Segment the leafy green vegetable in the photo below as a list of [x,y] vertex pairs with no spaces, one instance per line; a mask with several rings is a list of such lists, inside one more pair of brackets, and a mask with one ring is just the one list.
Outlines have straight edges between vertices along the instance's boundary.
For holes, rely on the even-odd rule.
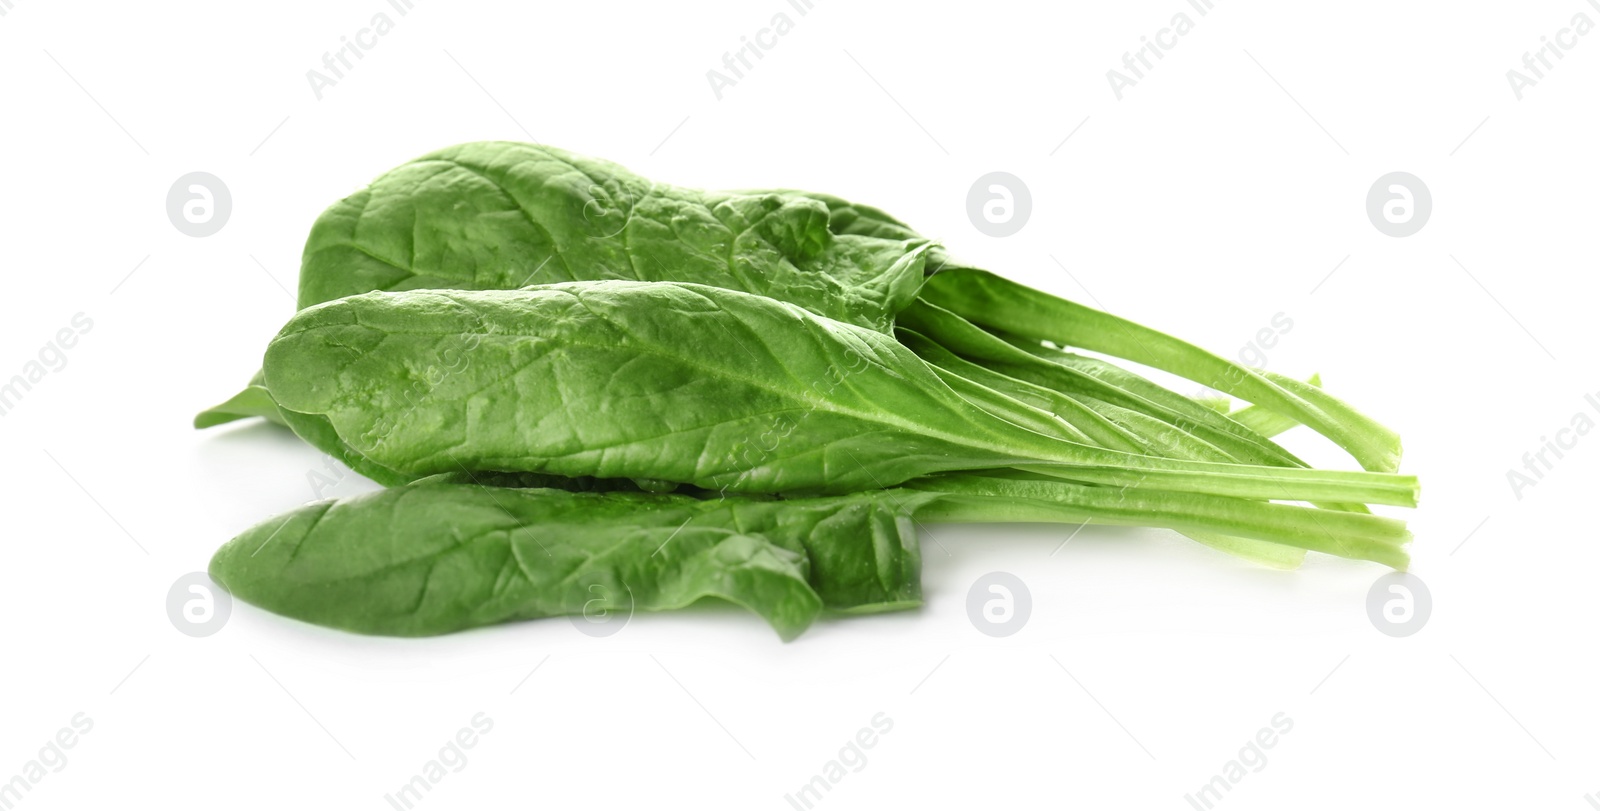
[[219,549],[210,566],[212,577],[239,598],[286,616],[362,633],[408,636],[438,634],[509,621],[597,611],[655,611],[683,607],[709,596],[742,605],[765,618],[787,640],[804,630],[823,608],[854,611],[899,609],[920,603],[920,552],[906,512],[934,497],[923,493],[881,491],[801,501],[717,500],[639,493],[591,493],[425,482],[333,502],[318,502],[255,526]]
[[213,577],[238,598],[285,616],[361,633],[409,636],[440,634],[504,622],[570,614],[668,610],[712,597],[745,606],[763,617],[787,640],[802,632],[824,609],[849,612],[896,610],[920,604],[919,554],[914,521],[1049,521],[1170,527],[1208,538],[1269,564],[1289,565],[1308,548],[1405,567],[1408,535],[1398,520],[1234,499],[1117,490],[1009,475],[931,477],[897,489],[809,499],[771,500],[742,497],[709,499],[628,491],[596,492],[460,484],[458,476],[442,477],[352,498],[309,505],[251,528],[220,548],[209,567]]
[[[1090,483],[1274,499],[1337,500],[1406,505],[1415,503],[1415,480],[1397,475],[1189,462],[1115,452],[1045,436],[976,409],[899,343],[874,331],[825,319],[788,303],[711,287],[661,283],[593,282],[542,286],[519,291],[375,293],[350,297],[300,312],[272,344],[266,356],[266,380],[285,411],[326,416],[338,438],[378,466],[411,477],[464,470],[524,470],[570,476],[655,479],[732,492],[781,493],[846,492],[889,486],[926,473],[1013,466]],[[455,372],[438,375],[428,360],[464,338],[473,344]],[[305,436],[328,451],[324,436]]]
[[799,195],[702,191],[653,183],[613,163],[534,144],[495,142],[467,144],[440,150],[399,167],[328,210],[315,224],[307,244],[300,280],[300,308],[368,291],[432,288],[513,289],[533,284],[603,279],[666,280],[697,283],[771,296],[844,322],[886,331],[894,313],[910,302],[922,280],[926,239],[889,240],[831,233],[826,205]]
[[[969,267],[885,212],[828,195],[793,191],[709,192],[652,183],[613,164],[527,143],[453,146],[404,165],[323,213],[306,244],[298,313],[270,345],[263,369],[238,396],[195,417],[197,428],[257,415],[283,424],[392,491],[311,506],[253,528],[218,551],[212,574],[243,599],[290,616],[367,633],[426,635],[525,618],[600,610],[667,610],[711,597],[748,606],[790,639],[824,610],[874,611],[918,602],[916,520],[1085,522],[1164,527],[1244,558],[1289,569],[1311,550],[1405,568],[1405,524],[1371,515],[1366,504],[1415,505],[1416,479],[1398,475],[1399,438],[1317,386],[1245,368],[1166,335]],[[1367,472],[1312,470],[1269,437],[1303,423],[1345,447]],[[1179,394],[1078,348],[1175,373],[1255,404],[1240,410]]]
[[[652,183],[613,163],[535,144],[488,142],[448,147],[403,165],[327,210],[315,223],[305,249],[300,278],[299,308],[376,290],[449,289],[512,289],[551,282],[612,279],[691,282],[771,296],[844,322],[887,332],[894,314],[911,301],[923,279],[926,238],[890,239],[831,233],[827,206],[800,194],[711,192]],[[197,428],[269,411],[240,407],[238,396],[197,416]]]

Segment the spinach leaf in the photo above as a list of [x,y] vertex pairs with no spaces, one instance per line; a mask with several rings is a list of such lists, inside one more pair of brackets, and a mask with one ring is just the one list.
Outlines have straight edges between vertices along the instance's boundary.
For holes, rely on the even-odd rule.
[[583,493],[546,489],[515,489],[428,481],[343,500],[309,505],[251,528],[222,547],[211,562],[211,576],[238,598],[286,616],[361,633],[407,636],[433,635],[510,621],[597,611],[656,611],[682,607],[709,597],[742,605],[765,618],[785,640],[802,632],[824,608],[855,611],[900,609],[920,603],[920,553],[907,512],[933,497],[917,493],[867,493],[812,501],[700,500],[684,496],[637,493]]
[[279,421],[313,446],[343,463],[354,471],[384,486],[393,486],[413,481],[416,477],[391,469],[356,450],[340,436],[330,421],[323,414],[307,414],[280,407],[278,411]]
[[299,307],[376,290],[446,289],[514,289],[532,284],[607,279],[692,282],[770,296],[847,323],[887,332],[894,314],[912,300],[921,282],[928,239],[835,235],[829,228],[829,211],[823,203],[799,194],[712,192],[654,183],[612,163],[533,143],[485,142],[448,147],[401,166],[326,211],[311,229],[300,276]]
[[[684,281],[768,295],[848,323],[884,331],[917,293],[924,268],[930,276],[924,297],[987,329],[1014,331],[1034,343],[1049,339],[1143,362],[1269,407],[1334,439],[1371,470],[1394,471],[1399,459],[1399,440],[1386,429],[1335,399],[1298,382],[1258,373],[1147,328],[1001,279],[951,258],[906,225],[881,210],[825,194],[801,191],[707,192],[652,183],[612,163],[538,145],[490,141],[449,147],[402,166],[328,210],[312,229],[301,274],[301,307],[367,291],[435,288],[508,289],[547,281],[615,279]],[[1190,434],[1244,463],[1299,466],[1296,459],[1242,425],[1196,413],[1204,406],[1153,386],[1164,394],[1156,410],[1064,392],[1118,422],[1166,422],[1176,434]],[[273,415],[264,392],[249,390],[195,419],[202,428],[253,414]],[[1243,444],[1217,444],[1217,432],[1235,434]],[[947,336],[911,324],[937,343]]]
[[[1168,527],[1205,538],[1234,553],[1273,565],[1291,565],[1307,548],[1405,568],[1409,532],[1392,519],[1235,499],[1091,487],[1013,474],[944,476],[918,480],[911,487],[813,499],[705,498],[626,491],[594,492],[457,483],[459,476],[444,476],[357,497],[313,504],[257,525],[222,546],[211,561],[210,574],[236,597],[287,617],[361,633],[406,636],[434,635],[512,621],[571,614],[670,610],[712,597],[741,605],[763,617],[787,640],[801,633],[823,610],[857,613],[911,608],[921,601],[915,519],[943,521],[1037,521]],[[528,481],[525,476],[485,476],[510,485]]]
[[[771,296],[848,323],[887,332],[895,314],[913,299],[922,281],[929,241],[923,238],[832,233],[828,205],[805,194],[777,192],[711,192],[653,183],[616,164],[536,144],[482,141],[439,150],[396,168],[323,212],[314,225],[304,250],[299,286],[299,308],[365,292],[423,289],[512,289],[551,282],[612,279],[691,282]],[[195,417],[197,429],[252,416],[276,417],[269,393],[252,387]]]
[[[1415,501],[1415,479],[1397,475],[1191,462],[1109,451],[1036,433],[988,413],[962,395],[980,396],[976,385],[959,394],[893,338],[761,296],[690,284],[585,281],[516,291],[373,293],[338,300],[299,313],[269,347],[265,366],[268,385],[286,411],[325,415],[338,439],[374,463],[412,478],[459,470],[523,470],[569,476],[654,479],[731,492],[786,493],[845,492],[890,486],[927,473],[1011,466],[1090,483],[1287,500],[1318,499],[1409,505]],[[326,450],[327,437],[305,436]]]
[[264,384],[263,375],[259,370],[243,390],[226,401],[198,414],[194,420],[194,428],[202,429],[250,417],[261,417],[281,425],[287,424],[275,401]]

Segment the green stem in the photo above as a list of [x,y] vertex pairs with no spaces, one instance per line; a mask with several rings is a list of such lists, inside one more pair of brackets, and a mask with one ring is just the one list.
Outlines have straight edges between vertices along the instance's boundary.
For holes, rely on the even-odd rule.
[[1292,386],[1177,339],[1133,322],[1028,288],[985,271],[955,267],[928,278],[919,296],[983,326],[1065,346],[1079,347],[1161,369],[1297,419],[1345,448],[1365,469],[1387,472],[1397,470],[1402,450],[1397,434],[1312,386]]
[[897,338],[943,376],[953,374],[1010,398],[1050,412],[1073,428],[1086,440],[1111,449],[1138,452],[1146,450],[1145,443],[1095,410],[1071,397],[1051,389],[1015,379],[962,359],[924,336],[909,330],[897,330]]
[[[1276,436],[1301,424],[1296,419],[1278,413],[1260,405],[1252,405],[1230,412],[1228,416],[1236,422],[1251,428],[1264,436]],[[1313,375],[1308,382],[1310,386],[1321,387],[1320,375]]]
[[[967,361],[912,330],[898,329],[897,338],[935,368],[948,383],[953,374],[1022,403],[1050,411],[1079,430],[1062,438],[1077,438],[1071,434],[1088,433],[1098,445],[1117,450],[1149,454],[1159,449],[1161,455],[1200,460],[1233,461],[1225,452],[1182,430],[1147,415],[1095,400],[1093,408],[1055,390],[1016,379]],[[1297,568],[1303,561],[1307,550],[1277,543],[1191,530],[1183,535],[1218,551],[1269,567],[1286,570]],[[1213,410],[1227,412],[1226,397]],[[1004,417],[1005,409],[988,408],[993,413]]]
[[1418,487],[1415,476],[1298,468],[1277,468],[1234,464],[1193,462],[1103,452],[1107,463],[1099,465],[1080,458],[1065,457],[1042,463],[1018,459],[1011,467],[1060,479],[1130,489],[1144,488],[1265,500],[1322,502],[1353,502],[1408,507],[1417,505]]
[[[978,327],[955,314],[919,300],[896,316],[898,325],[918,332],[950,351],[1001,374],[1056,391],[1090,405],[1095,401],[1113,404],[1127,410],[1144,413],[1228,450],[1229,455],[1243,462],[1291,467],[1305,466],[1280,447],[1213,410],[1147,382],[1144,393],[1138,393],[1065,364],[1034,355]],[[1136,377],[1122,374],[1123,379]]]
[[1028,521],[1162,527],[1189,533],[1212,533],[1288,545],[1343,557],[1373,561],[1404,570],[1409,559],[1402,547],[1412,538],[1401,521],[1389,518],[1240,499],[1148,490],[1124,491],[1112,488],[1091,487],[1003,474],[991,476],[956,475],[932,477],[907,483],[907,487],[938,493],[942,498],[917,512],[920,520],[952,522]]
[[995,416],[1019,426],[1043,435],[1083,444],[1094,443],[1092,439],[1070,423],[1051,413],[1023,403],[956,373],[936,366],[930,366],[942,381],[964,399]]

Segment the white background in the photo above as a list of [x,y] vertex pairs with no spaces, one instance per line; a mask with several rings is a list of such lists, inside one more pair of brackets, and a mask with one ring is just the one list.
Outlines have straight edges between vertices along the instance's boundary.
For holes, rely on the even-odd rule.
[[[80,311],[94,327],[0,422],[5,530],[0,577],[0,781],[11,779],[76,712],[95,724],[17,807],[391,808],[385,801],[479,711],[495,726],[420,807],[682,807],[778,809],[880,711],[894,727],[817,806],[1179,808],[1279,712],[1295,724],[1220,808],[1587,808],[1584,793],[1598,793],[1595,500],[1600,438],[1583,438],[1538,485],[1514,496],[1505,473],[1571,421],[1600,386],[1593,326],[1600,35],[1586,36],[1519,102],[1504,74],[1581,12],[1600,17],[1584,0],[1488,5],[1221,1],[1202,18],[1185,3],[898,5],[821,0],[802,18],[783,0],[712,4],[456,3],[423,0],[319,101],[305,74],[388,5],[382,0],[279,3],[76,3],[13,0],[0,20],[0,270],[0,378],[16,374]],[[1062,548],[1070,527],[936,527],[924,541],[926,606],[913,613],[823,622],[789,645],[750,615],[716,611],[637,617],[617,636],[592,640],[561,619],[419,641],[362,638],[299,624],[238,603],[220,634],[195,640],[176,632],[164,609],[168,588],[244,527],[309,500],[320,454],[264,424],[193,432],[192,413],[230,395],[258,365],[265,342],[291,313],[301,241],[320,210],[392,166],[452,142],[528,138],[615,160],[650,178],[696,187],[811,187],[884,207],[975,263],[1235,356],[1279,312],[1294,325],[1268,353],[1268,369],[1309,376],[1400,431],[1425,495],[1412,520],[1416,573],[1431,587],[1435,612],[1419,635],[1395,640],[1373,629],[1364,602],[1380,567],[1318,557],[1293,574],[1247,566],[1165,532],[1087,529]],[[1421,176],[1435,200],[1431,221],[1410,238],[1385,237],[1368,221],[1363,200],[1376,177],[1397,169]],[[965,217],[968,186],[989,171],[1013,172],[1032,189],[1032,219],[1011,238],[986,238]],[[1005,640],[978,634],[965,615],[967,588],[996,569],[1021,576],[1034,598],[1027,627]],[[217,174],[234,197],[230,222],[208,239],[179,234],[164,212],[169,186],[191,170]],[[1105,75],[1180,10],[1196,27],[1119,102]],[[795,28],[718,101],[705,74],[783,10]],[[1314,462],[1348,466],[1323,439],[1300,430],[1284,441]],[[351,473],[331,494],[371,488]]]

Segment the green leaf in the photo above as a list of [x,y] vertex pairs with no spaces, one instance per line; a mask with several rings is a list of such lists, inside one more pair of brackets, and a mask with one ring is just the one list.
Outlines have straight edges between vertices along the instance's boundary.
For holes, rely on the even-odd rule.
[[[1178,461],[1105,450],[1036,433],[984,412],[945,385],[931,369],[888,335],[822,318],[789,303],[705,286],[661,283],[591,282],[544,286],[520,291],[372,293],[331,302],[298,314],[272,344],[266,356],[267,383],[287,411],[327,416],[338,439],[375,464],[413,478],[458,470],[523,471],[606,478],[654,479],[731,492],[787,493],[846,492],[887,486],[933,472],[1016,466],[1096,484],[1151,487],[1245,497],[1410,504],[1417,488],[1409,476]],[[306,438],[331,453],[326,436]]]
[[245,389],[228,400],[199,413],[194,419],[194,428],[202,429],[252,417],[261,417],[281,425],[286,423],[268,389],[263,384],[262,373],[257,372]]
[[[1275,436],[1301,424],[1292,417],[1284,416],[1262,406],[1250,405],[1233,411],[1228,414],[1229,418],[1258,432],[1265,436]],[[1306,383],[1312,386],[1321,388],[1321,379],[1319,374],[1314,374]]]
[[654,183],[616,164],[536,144],[484,141],[445,148],[403,165],[326,211],[311,229],[300,276],[299,307],[376,290],[445,289],[500,290],[555,282],[611,279],[690,282],[770,296],[847,323],[887,332],[894,314],[912,300],[921,281],[927,240],[832,234],[827,206],[801,194],[713,192]]
[[906,514],[929,497],[917,493],[871,494],[798,501],[717,500],[639,493],[585,493],[428,482],[307,506],[251,528],[221,548],[211,562],[211,575],[236,597],[284,616],[361,633],[406,636],[432,635],[505,622],[568,614],[670,610],[711,597],[739,604],[762,616],[787,640],[802,632],[823,609],[881,610],[918,604],[920,552]]
[[[775,297],[842,321],[887,333],[894,315],[913,300],[922,281],[929,241],[919,236],[836,234],[829,230],[829,206],[798,192],[712,192],[653,183],[616,164],[536,144],[483,141],[449,147],[404,164],[326,210],[314,224],[304,250],[299,285],[299,308],[365,292],[428,289],[501,290],[554,282],[614,279],[691,282]],[[268,392],[250,389],[195,417],[197,429],[257,415],[280,422]]]

